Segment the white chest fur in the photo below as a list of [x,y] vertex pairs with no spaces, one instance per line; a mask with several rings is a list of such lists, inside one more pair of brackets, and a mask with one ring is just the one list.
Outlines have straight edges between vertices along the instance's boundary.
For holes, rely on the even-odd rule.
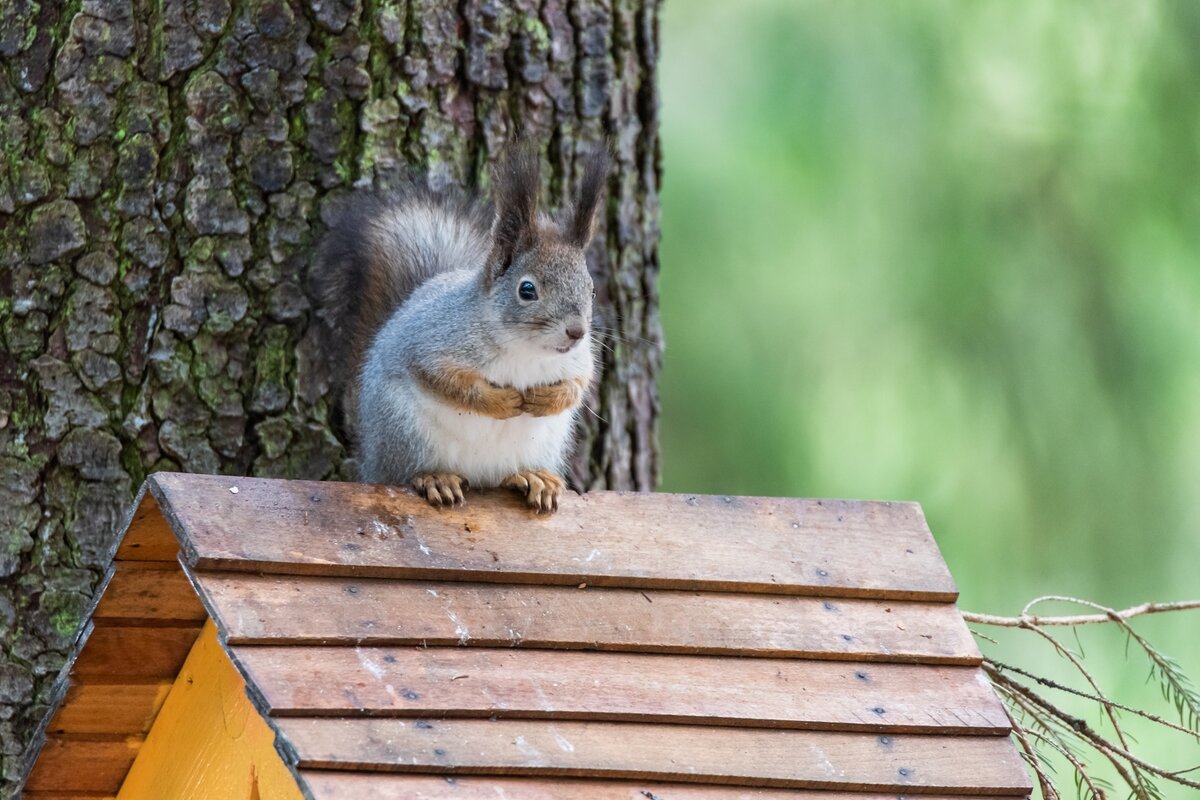
[[546,417],[518,416],[505,421],[461,411],[425,394],[419,401],[421,407],[418,411],[428,429],[430,446],[438,467],[465,476],[474,486],[495,486],[514,472],[530,469],[546,469],[561,473],[570,443],[574,411]]
[[[525,469],[546,469],[561,474],[570,448],[576,408],[557,415],[537,417],[526,414],[503,420],[462,411],[423,391],[418,393],[416,415],[421,416],[429,434],[428,442],[440,467],[461,474],[475,486],[493,486],[515,472]],[[532,345],[512,347],[481,370],[493,384],[521,389],[578,377],[590,378],[593,371],[590,336],[580,341],[569,353],[547,357],[544,349],[533,350]]]

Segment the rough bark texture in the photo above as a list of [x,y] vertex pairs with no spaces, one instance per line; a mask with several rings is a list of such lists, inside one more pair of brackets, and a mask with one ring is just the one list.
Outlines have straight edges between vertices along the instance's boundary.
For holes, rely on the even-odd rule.
[[657,318],[657,0],[102,0],[23,2],[0,3],[0,576],[0,775],[10,776],[79,623],[131,494],[148,472],[162,469],[313,478],[344,477],[345,448],[337,432],[327,367],[306,291],[305,273],[313,244],[351,186],[395,183],[416,164],[434,185],[484,183],[489,161],[509,137],[525,136],[547,147],[548,203],[559,207],[571,194],[583,153],[609,138],[616,160],[605,223],[591,254],[598,285],[598,324],[611,328],[604,371],[582,431],[574,478],[583,486],[650,489],[657,477],[655,378],[661,341]]

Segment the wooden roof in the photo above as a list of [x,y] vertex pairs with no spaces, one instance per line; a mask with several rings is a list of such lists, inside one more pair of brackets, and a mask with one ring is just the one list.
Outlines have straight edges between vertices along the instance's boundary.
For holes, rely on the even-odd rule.
[[[250,698],[276,732],[276,746],[308,798],[569,799],[577,798],[809,800],[894,797],[900,794],[1027,796],[1031,785],[1012,743],[1006,713],[979,669],[980,654],[955,605],[956,588],[916,504],[600,492],[566,499],[558,515],[534,518],[508,493],[474,494],[463,509],[434,510],[405,490],[374,486],[157,473],[146,481],[105,587],[61,683],[42,739],[31,755],[27,797],[54,790],[114,795],[206,618],[215,621],[223,648],[245,679]],[[54,781],[66,764],[93,764],[76,786]]]

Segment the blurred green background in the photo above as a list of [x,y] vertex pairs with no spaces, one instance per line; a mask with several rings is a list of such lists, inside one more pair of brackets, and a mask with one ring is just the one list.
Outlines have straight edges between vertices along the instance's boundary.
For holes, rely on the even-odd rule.
[[[1014,615],[1034,595],[1070,593],[1116,607],[1200,595],[1200,2],[880,0],[675,0],[664,5],[661,68],[664,154],[662,311],[668,342],[662,385],[665,490],[920,500],[970,610]],[[1112,630],[1088,629],[1079,642],[1106,687],[1123,700],[1175,716],[1146,681],[1146,665]],[[1141,619],[1136,626],[1200,680],[1200,611]],[[1061,677],[1068,676],[1042,642],[1024,633],[981,644],[987,653]],[[1200,764],[1197,742],[1136,727],[1142,753],[1177,769]],[[1167,798],[1200,796],[1162,783]]]

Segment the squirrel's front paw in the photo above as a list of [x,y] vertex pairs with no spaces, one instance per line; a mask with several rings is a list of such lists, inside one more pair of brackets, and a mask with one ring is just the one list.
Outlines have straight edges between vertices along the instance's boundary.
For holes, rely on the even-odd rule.
[[439,507],[460,505],[465,502],[464,491],[468,484],[467,479],[452,473],[427,473],[414,477],[413,486],[431,505]]
[[523,413],[524,397],[520,391],[511,387],[504,387],[487,384],[486,389],[480,393],[479,404],[479,413],[498,419],[508,419],[518,416]]
[[513,489],[526,495],[527,504],[537,512],[550,512],[557,511],[559,499],[565,486],[565,481],[553,473],[543,470],[529,470],[516,473],[506,478],[502,485]]
[[524,391],[522,411],[533,416],[543,416],[556,415],[572,408],[583,398],[583,381],[575,378],[554,383],[530,387]]

